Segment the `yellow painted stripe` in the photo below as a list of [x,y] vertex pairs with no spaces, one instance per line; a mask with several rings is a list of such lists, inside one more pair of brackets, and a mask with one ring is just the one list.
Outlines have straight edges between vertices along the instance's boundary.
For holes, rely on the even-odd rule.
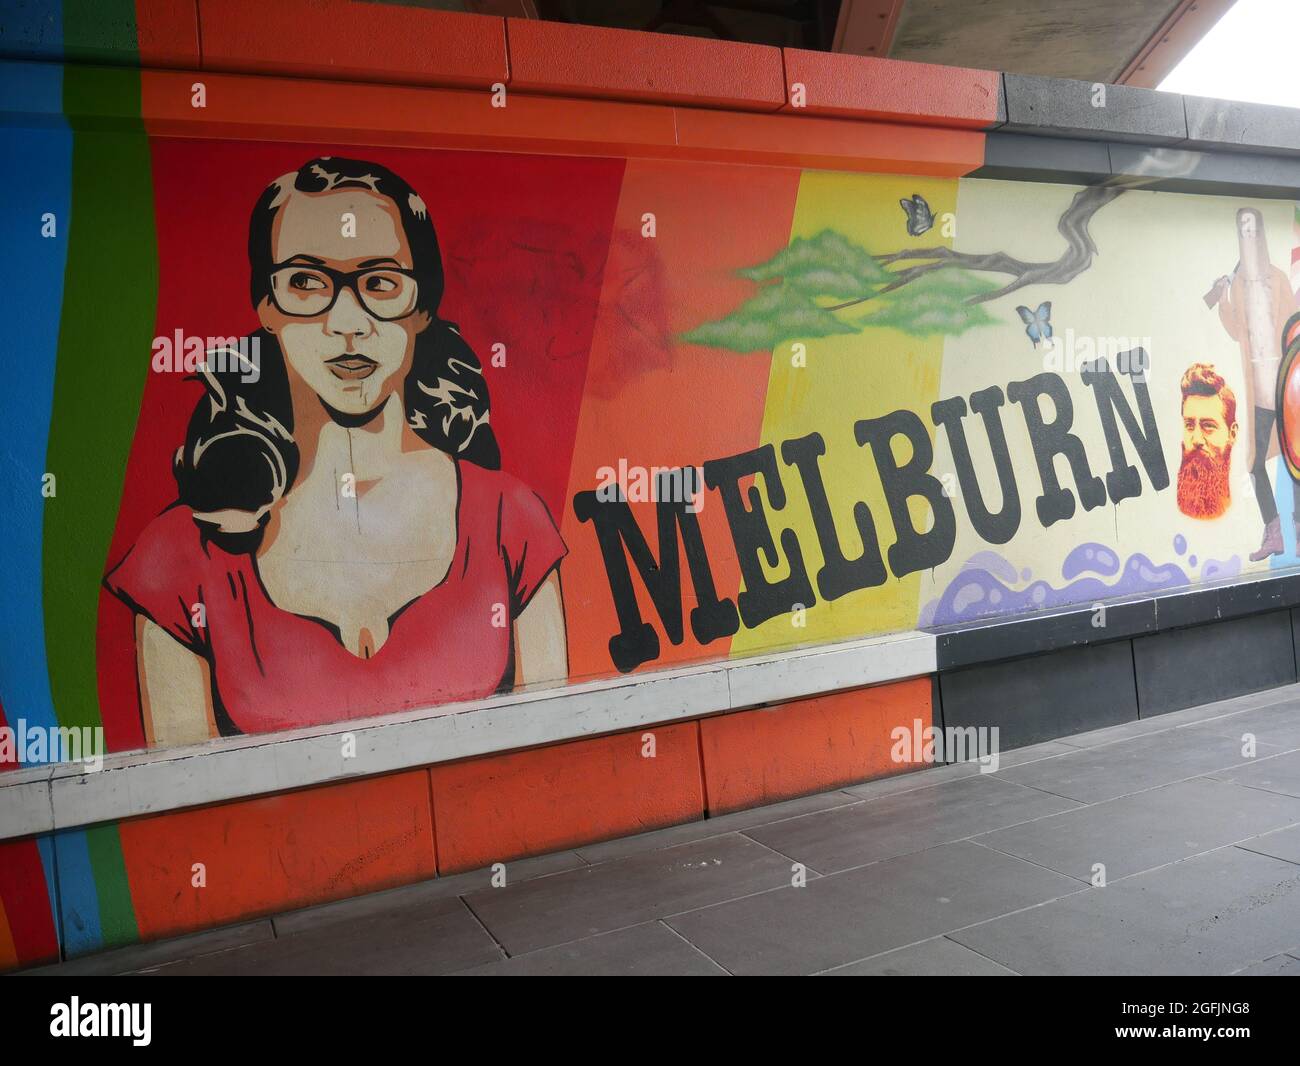
[[[874,517],[882,557],[895,538],[871,452],[855,443],[854,422],[909,407],[929,425],[928,408],[938,397],[943,351],[943,337],[917,338],[891,328],[865,327],[860,333],[807,341],[806,367],[794,366],[789,344],[774,351],[760,443],[775,445],[787,494],[786,510],[774,513],[765,495],[764,502],[776,540],[782,527],[796,531],[814,589],[823,558],[796,470],[780,462],[781,441],[819,431],[827,447],[820,466],[845,557],[855,559],[863,548],[853,518],[853,503],[865,501]],[[829,227],[873,254],[951,243],[938,224],[921,238],[909,237],[899,200],[920,192],[938,216],[955,211],[958,183],[955,179],[808,171],[801,179],[791,238],[810,237]],[[793,646],[913,628],[917,618],[920,574],[912,574],[900,580],[890,576],[883,586],[851,592],[832,602],[819,602],[806,612],[804,627],[794,625],[797,616],[779,615],[753,630],[742,629],[732,641],[732,657]],[[928,528],[928,510],[923,501],[913,500],[913,517],[919,529]],[[840,313],[849,322],[871,311],[869,304]],[[780,568],[767,574],[774,581],[789,573],[788,560],[782,558]]]

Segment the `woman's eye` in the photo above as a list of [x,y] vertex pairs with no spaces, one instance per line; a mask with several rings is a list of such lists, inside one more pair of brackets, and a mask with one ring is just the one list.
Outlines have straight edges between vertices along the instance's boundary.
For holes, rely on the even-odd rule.
[[392,292],[396,289],[397,285],[395,279],[384,275],[373,275],[366,279],[365,286],[367,291],[380,294]]
[[290,280],[290,288],[300,291],[311,291],[321,289],[325,287],[323,279],[316,275],[305,273],[295,273]]

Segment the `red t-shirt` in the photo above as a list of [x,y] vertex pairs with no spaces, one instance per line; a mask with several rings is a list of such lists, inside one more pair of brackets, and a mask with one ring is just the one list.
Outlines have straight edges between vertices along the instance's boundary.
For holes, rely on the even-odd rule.
[[[210,664],[217,713],[224,732],[258,733],[383,714],[416,707],[484,697],[513,682],[512,626],[493,623],[516,618],[568,551],[543,500],[511,475],[458,461],[457,547],[445,579],[391,617],[389,636],[370,659],[356,657],[343,646],[334,625],[283,610],[271,602],[251,554],[230,554],[203,537],[188,508],[177,505],[153,519],[121,562],[104,578],[108,589]],[[205,604],[206,626],[193,626],[193,604]]]

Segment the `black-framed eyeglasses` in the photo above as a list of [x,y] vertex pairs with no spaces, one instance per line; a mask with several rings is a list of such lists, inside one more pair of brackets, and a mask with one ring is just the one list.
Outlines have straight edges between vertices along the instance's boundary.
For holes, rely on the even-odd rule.
[[416,307],[418,284],[413,272],[402,268],[386,267],[350,272],[339,271],[322,265],[289,264],[275,267],[270,274],[270,292],[273,303],[284,314],[296,317],[313,317],[330,311],[342,289],[350,289],[369,313],[382,320],[395,320],[409,315]]

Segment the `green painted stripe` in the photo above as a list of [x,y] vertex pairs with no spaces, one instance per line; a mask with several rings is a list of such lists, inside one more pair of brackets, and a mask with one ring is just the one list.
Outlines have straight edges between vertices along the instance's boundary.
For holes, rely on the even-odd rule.
[[102,946],[106,948],[137,942],[139,935],[117,824],[107,824],[86,829],[86,840],[97,891],[101,930]]
[[69,62],[139,64],[138,31],[135,0],[63,0],[63,53]]
[[[55,712],[63,725],[92,726],[101,724],[97,690],[96,649],[98,596],[120,500],[125,467],[137,420],[155,324],[158,271],[149,145],[140,116],[140,80],[136,70],[65,67],[64,108],[73,129],[71,215],[47,465],[56,480],[57,496],[45,501],[43,593],[49,670]],[[86,127],[78,118],[89,113],[137,116],[114,121],[112,129]]]
[[[63,106],[73,131],[71,220],[46,469],[57,477],[57,495],[46,502],[44,529],[44,595],[47,654],[55,713],[64,725],[100,725],[96,664],[99,589],[119,505],[125,468],[138,416],[148,362],[146,357],[154,329],[158,275],[150,153],[141,115],[140,78],[136,71],[102,70],[64,67]],[[85,839],[97,897],[102,948],[137,942],[139,934],[117,826],[110,824],[86,829]],[[134,0],[64,0],[65,24],[88,27],[107,19],[135,35]]]

